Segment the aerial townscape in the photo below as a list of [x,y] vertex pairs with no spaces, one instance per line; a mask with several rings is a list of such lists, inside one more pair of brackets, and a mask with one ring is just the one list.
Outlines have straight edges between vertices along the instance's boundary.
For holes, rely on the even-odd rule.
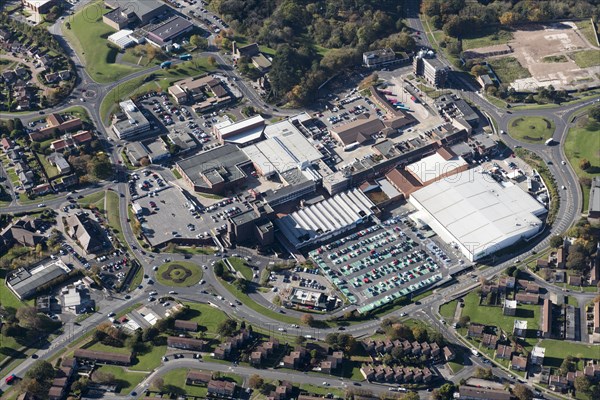
[[600,400],[600,0],[1,0],[0,13],[0,400],[140,399],[346,400]]

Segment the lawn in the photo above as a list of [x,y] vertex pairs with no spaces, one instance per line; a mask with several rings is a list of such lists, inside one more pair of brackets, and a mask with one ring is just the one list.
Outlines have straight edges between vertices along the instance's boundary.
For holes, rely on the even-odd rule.
[[568,62],[568,60],[566,56],[564,55],[554,55],[550,56],[546,56],[541,60],[545,63],[557,63]]
[[138,69],[134,67],[117,64],[116,59],[118,51],[117,49],[108,45],[107,37],[117,31],[102,22],[102,16],[109,10],[99,2],[94,2],[83,9],[68,19],[72,29],[67,29],[63,23],[62,31],[77,52],[79,57],[85,60],[86,71],[88,72],[92,79],[100,83],[107,83],[116,81]]
[[[600,135],[600,124],[596,124],[596,129],[590,130],[586,127],[572,127],[569,131],[565,143],[564,150],[569,162],[579,178],[583,177],[592,178],[600,175],[600,143],[598,139]],[[586,185],[582,185],[583,199],[583,210],[587,212],[589,203],[590,187]],[[580,167],[580,161],[585,158],[590,161],[592,168],[584,172]]]
[[100,115],[103,121],[108,122],[109,115],[119,102],[127,98],[133,97],[138,94],[160,89],[165,90],[174,82],[187,77],[200,75],[214,70],[215,68],[208,63],[207,58],[195,58],[192,60],[177,64],[168,69],[163,69],[126,81],[109,91],[103,100],[100,106]]
[[198,283],[202,276],[202,271],[200,267],[194,263],[182,261],[173,261],[164,264],[159,267],[156,276],[157,281],[166,286],[187,287],[192,286]]
[[469,316],[472,323],[478,323],[501,328],[505,332],[513,332],[514,319],[525,320],[528,322],[528,330],[534,330],[539,328],[539,312],[540,307],[535,305],[518,305],[516,316],[507,316],[503,315],[503,311],[501,306],[487,306],[479,305],[479,295],[474,292],[470,292],[464,299],[465,305],[462,312],[462,316]]
[[510,41],[513,37],[512,32],[503,29],[499,29],[495,26],[478,30],[475,35],[462,37],[462,42],[463,50],[471,49],[490,46],[504,44]]
[[537,345],[546,349],[544,361],[544,365],[548,366],[559,367],[563,359],[570,355],[577,358],[596,359],[600,359],[600,346],[589,345],[557,340],[547,340],[543,340]]
[[586,50],[583,51],[572,53],[570,55],[576,63],[578,67],[583,68],[591,67],[600,65],[600,50]]
[[100,351],[119,354],[130,354],[131,352],[130,348],[124,347],[117,347],[105,345],[99,342],[95,342],[92,346],[85,348],[88,350],[96,351]]
[[171,171],[175,177],[177,179],[181,179],[182,177],[178,170],[174,168],[174,169],[171,170]]
[[330,393],[340,398],[344,398],[344,391],[331,387],[321,386],[317,386],[309,384],[301,384],[299,387],[301,391],[304,391],[312,394],[319,395],[326,395]]
[[215,249],[208,247],[197,247],[177,246],[174,250],[175,253],[177,253],[195,255],[200,254],[207,255],[211,255],[215,253]]
[[554,122],[541,117],[533,116],[526,117],[519,117],[510,121],[509,126],[509,134],[514,138],[524,142],[540,144],[551,138],[554,132],[555,128]]
[[139,371],[151,371],[160,365],[162,361],[162,357],[166,354],[167,345],[164,346],[154,346],[147,352],[143,354],[136,354],[137,363],[133,366],[128,369]]
[[183,304],[189,307],[188,311],[184,314],[185,318],[191,321],[197,322],[199,326],[206,328],[204,329],[199,329],[209,335],[216,335],[216,331],[219,324],[229,318],[224,312],[219,309],[206,304],[198,303],[184,302]]
[[146,374],[142,373],[126,372],[128,371],[124,368],[116,366],[102,365],[96,370],[102,372],[109,373],[114,375],[119,384],[118,392],[123,394],[127,394],[141,382],[146,376]]
[[106,207],[107,217],[108,223],[111,229],[116,235],[123,245],[127,244],[126,243],[122,230],[120,222],[119,201],[119,195],[113,191],[106,191]]
[[527,69],[522,66],[516,58],[512,57],[501,57],[503,58],[492,59],[487,62],[492,68],[494,72],[501,82],[508,84],[518,79],[527,78],[532,76]]
[[594,46],[595,46],[599,45],[596,39],[596,35],[594,33],[594,29],[595,29],[592,23],[589,19],[588,19],[576,22],[576,26],[577,26],[581,34],[583,34],[588,41],[588,42]]
[[440,308],[439,313],[444,317],[450,320],[453,320],[458,302],[457,300],[456,300],[451,301],[451,302],[443,304]]
[[105,191],[101,191],[94,193],[84,197],[77,202],[83,207],[89,207],[93,206],[102,212],[104,211],[105,207],[104,208],[105,198]]
[[174,388],[174,390],[168,390],[173,393],[178,393],[185,394],[191,396],[196,396],[204,399],[207,395],[207,388],[204,386],[186,385],[186,377],[188,373],[189,369],[185,368],[179,368],[170,371],[163,375],[162,378],[165,386]]
[[245,279],[251,281],[253,278],[253,270],[248,266],[246,264],[244,260],[240,258],[234,257],[229,257],[228,260],[229,262],[236,271],[240,272]]

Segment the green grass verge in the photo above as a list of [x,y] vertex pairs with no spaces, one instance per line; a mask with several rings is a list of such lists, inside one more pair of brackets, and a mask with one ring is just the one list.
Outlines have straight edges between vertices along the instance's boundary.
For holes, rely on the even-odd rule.
[[544,361],[544,366],[559,367],[563,359],[570,355],[577,358],[596,359],[600,359],[600,346],[588,345],[558,340],[551,340],[543,340],[537,345],[546,349]]
[[555,129],[555,125],[553,121],[548,120],[542,117],[532,116],[527,116],[525,117],[518,117],[510,121],[509,126],[509,134],[514,138],[521,141],[531,143],[535,143],[539,144],[544,142],[548,139],[552,137]]
[[194,263],[182,261],[172,261],[159,266],[156,276],[157,281],[166,286],[185,287],[193,286],[199,282],[202,276],[202,271],[200,267]]
[[305,391],[312,394],[319,395],[326,395],[330,393],[339,398],[344,398],[344,390],[338,389],[331,387],[319,386],[308,384],[301,384],[299,388],[301,391]]
[[462,316],[469,316],[472,323],[478,323],[492,326],[496,326],[507,332],[513,332],[514,319],[525,320],[528,322],[528,330],[538,329],[539,325],[539,317],[540,307],[536,305],[518,305],[516,316],[507,316],[503,315],[503,311],[501,306],[487,306],[479,305],[479,295],[474,292],[470,292],[464,299],[465,305],[462,312]]
[[124,368],[116,366],[102,365],[97,370],[105,373],[109,373],[115,376],[116,379],[119,384],[118,392],[122,394],[127,394],[140,383],[146,376],[146,374],[142,373],[129,372]]
[[129,367],[130,370],[143,371],[151,371],[159,366],[162,361],[162,357],[166,354],[167,345],[163,346],[153,346],[145,353],[136,355],[137,362],[131,367]]
[[165,386],[173,393],[184,394],[190,396],[196,396],[204,399],[207,395],[207,388],[204,386],[186,385],[186,379],[189,369],[185,368],[179,368],[170,371],[163,375],[162,378]]
[[248,266],[246,264],[244,260],[236,257],[229,257],[228,260],[234,269],[242,274],[245,279],[251,281],[253,278],[253,270]]
[[180,173],[177,169],[173,168],[175,169],[172,169],[171,171],[175,177],[177,179],[181,179],[182,177]]
[[107,83],[116,81],[139,69],[134,67],[115,63],[118,51],[115,47],[108,45],[107,37],[116,31],[107,25],[102,21],[102,17],[109,9],[104,6],[101,2],[94,2],[64,21],[70,23],[71,29],[67,29],[63,23],[62,31],[65,36],[73,46],[81,59],[85,60],[86,70],[89,74],[91,78],[100,83]]
[[[592,178],[600,175],[600,143],[599,139],[600,133],[600,124],[596,124],[596,129],[587,130],[594,126],[584,127],[574,127],[570,128],[565,141],[564,148],[565,153],[572,167],[579,178]],[[583,210],[585,213],[588,209],[590,193],[590,187],[587,185],[582,185],[583,201]],[[593,167],[585,171],[580,168],[580,160],[587,159]]]
[[575,23],[580,32],[588,41],[592,46],[597,46],[598,44],[595,33],[595,28],[591,20],[587,19],[585,20],[579,21]]
[[204,332],[209,337],[213,337],[217,335],[217,329],[220,323],[230,318],[224,312],[219,309],[209,305],[200,303],[184,302],[183,304],[188,307],[188,311],[181,318],[196,322],[201,327],[200,330]]
[[463,50],[498,45],[508,43],[513,37],[512,32],[503,29],[499,29],[496,25],[479,30],[475,34],[466,37],[462,37],[462,42]]
[[450,320],[453,320],[455,315],[456,309],[458,303],[457,299],[452,301],[444,304],[440,307],[439,313],[444,317]]
[[580,52],[571,53],[570,55],[576,63],[578,67],[582,68],[586,68],[600,65],[600,50],[585,50]]
[[105,210],[105,191],[104,190],[97,192],[84,197],[84,198],[78,200],[78,203],[83,207],[88,207],[88,208],[92,206],[96,208],[102,212]]
[[211,248],[207,247],[194,247],[180,246],[176,246],[173,252],[176,253],[195,255],[201,254],[206,255],[211,255],[215,253],[215,250]]
[[523,67],[515,57],[504,57],[502,58],[492,59],[488,61],[494,72],[502,83],[508,84],[515,81],[515,80],[520,79],[531,77],[531,75],[527,69]]
[[568,60],[566,56],[564,55],[554,55],[550,56],[547,56],[542,59],[542,62],[547,63],[557,63],[568,62]]
[[123,230],[120,223],[119,198],[119,195],[113,191],[106,191],[106,206],[107,220],[110,227],[113,232],[118,238],[121,243],[125,246],[126,242],[124,237]]

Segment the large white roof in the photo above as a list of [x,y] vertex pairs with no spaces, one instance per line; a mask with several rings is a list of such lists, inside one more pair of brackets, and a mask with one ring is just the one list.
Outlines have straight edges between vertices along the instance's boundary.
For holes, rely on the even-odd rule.
[[[473,254],[477,254],[489,248],[522,236],[528,236],[543,224],[537,216],[547,212],[543,206],[517,186],[511,184],[501,185],[481,169],[465,171],[442,179],[414,192],[409,201],[422,211],[420,217],[434,229],[441,226],[457,241]],[[442,237],[444,232],[438,232]]]
[[437,152],[433,154],[406,166],[406,170],[409,171],[423,183],[434,180],[445,174],[447,174],[456,169],[467,165],[467,163],[463,158],[459,156],[447,160]]

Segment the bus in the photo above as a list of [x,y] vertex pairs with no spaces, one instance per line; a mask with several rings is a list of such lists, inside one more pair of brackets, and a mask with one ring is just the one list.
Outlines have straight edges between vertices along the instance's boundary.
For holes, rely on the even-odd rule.
[[185,61],[190,60],[192,59],[192,55],[190,54],[182,54],[184,55],[180,55],[179,58],[180,60],[184,60]]

